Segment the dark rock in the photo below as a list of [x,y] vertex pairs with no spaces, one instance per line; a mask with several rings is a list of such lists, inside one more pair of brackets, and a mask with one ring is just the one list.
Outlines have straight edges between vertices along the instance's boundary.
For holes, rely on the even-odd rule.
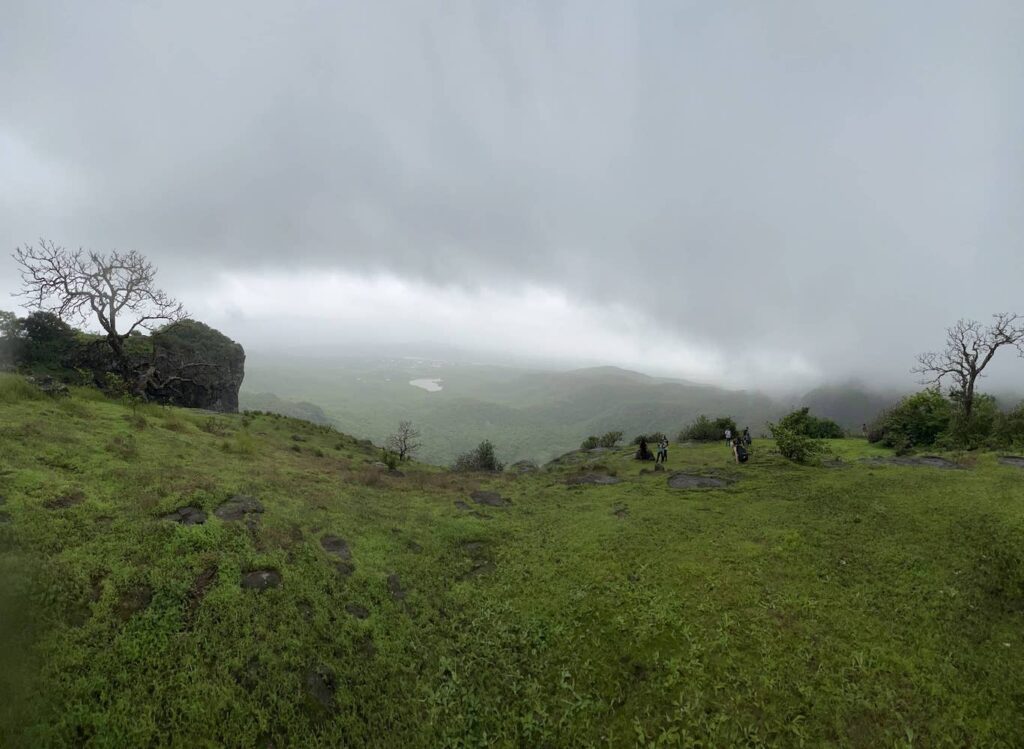
[[223,521],[237,521],[253,519],[253,516],[264,512],[262,504],[254,498],[246,495],[235,495],[220,505],[213,513]]
[[540,470],[535,462],[531,460],[520,460],[509,467],[510,471],[517,474],[521,474],[534,473]]
[[963,467],[947,459],[937,456],[895,456],[893,457],[875,457],[862,459],[862,461],[873,465],[884,465],[886,464],[904,466],[923,467],[930,467],[944,469],[962,470]]
[[241,588],[261,591],[279,586],[282,580],[280,573],[272,569],[254,570],[243,574],[241,581]]
[[611,485],[620,483],[620,479],[605,474],[593,473],[585,473],[568,477],[566,483],[570,485]]
[[1008,465],[1020,468],[1024,468],[1024,457],[1014,456],[999,456],[998,461],[1002,464]]
[[328,667],[323,664],[307,672],[305,679],[305,687],[307,692],[322,708],[331,709],[334,704],[335,695],[337,688],[337,681],[334,672]]
[[82,503],[85,498],[84,493],[80,490],[74,490],[65,494],[42,503],[44,507],[52,510],[69,508]]
[[467,503],[461,500],[456,500],[454,504],[455,504],[456,508],[463,511],[468,511],[472,508]]
[[397,573],[391,573],[387,579],[387,585],[389,593],[394,601],[400,601],[405,599],[407,592],[402,587],[400,579]]
[[413,553],[418,554],[422,552],[423,548],[417,541],[409,540],[405,546]]
[[28,377],[28,381],[33,384],[41,391],[53,397],[64,397],[70,394],[67,385],[51,376],[43,375],[45,376]]
[[344,608],[347,613],[358,619],[365,619],[369,617],[370,613],[363,605],[352,602],[346,604]]
[[355,566],[349,561],[343,561],[336,562],[335,568],[338,575],[342,577],[349,577],[355,570]]
[[174,521],[184,525],[194,525],[203,524],[207,517],[206,513],[198,508],[190,506],[185,506],[163,516],[162,519]]
[[[234,413],[238,411],[238,392],[244,376],[245,353],[241,346],[214,329],[198,321],[184,320],[167,326],[150,337],[152,348],[145,353],[130,354],[127,366],[131,376],[140,384],[148,399],[176,406]],[[98,386],[104,387],[107,373],[123,371],[123,365],[116,360],[106,341],[99,340],[76,346],[63,363],[69,368],[91,371]]]
[[490,491],[475,491],[470,494],[470,498],[478,504],[494,507],[505,507],[511,503],[496,492]]
[[148,607],[152,599],[153,593],[152,589],[147,585],[142,584],[132,588],[124,592],[121,596],[117,604],[115,611],[116,615],[122,622],[126,622],[134,614]]
[[682,473],[676,473],[669,477],[668,482],[668,487],[676,489],[717,488],[726,486],[729,482],[723,479],[713,477],[694,475]]
[[343,560],[347,560],[351,559],[351,552],[346,540],[334,535],[327,535],[322,537],[320,542],[323,549],[328,553],[334,555]]

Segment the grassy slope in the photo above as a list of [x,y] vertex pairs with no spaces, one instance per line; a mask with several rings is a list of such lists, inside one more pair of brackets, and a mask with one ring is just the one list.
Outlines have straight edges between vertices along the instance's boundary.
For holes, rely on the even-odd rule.
[[[740,476],[740,481],[723,490],[675,491],[620,452],[593,457],[625,480],[614,486],[566,487],[562,473],[471,479],[416,466],[400,478],[382,477],[364,464],[376,456],[352,440],[304,423],[261,416],[251,421],[152,407],[133,412],[82,390],[65,401],[26,400],[27,391],[3,377],[0,381],[0,489],[8,522],[0,524],[0,642],[0,746],[94,745],[507,746],[753,744],[861,746],[1014,745],[1024,732],[1022,584],[1024,476],[984,455],[967,471],[856,464],[837,469],[788,465],[760,443],[750,466],[731,466],[723,446],[673,447],[669,465]],[[267,509],[255,530],[212,517],[217,504],[236,491],[256,495]],[[495,488],[514,503],[476,517],[454,507],[478,483]],[[340,534],[351,544],[355,573],[343,579],[317,541],[325,533]],[[256,567],[274,567],[284,576],[281,587],[258,594],[240,589],[240,575]],[[198,504],[212,514],[202,526],[183,527],[156,518],[184,504]],[[190,592],[198,575],[216,567],[213,583],[190,614]],[[77,489],[85,500],[67,509],[47,510],[43,502]],[[850,460],[873,451],[861,442],[840,441],[833,448]],[[152,600],[135,614],[121,605],[148,588]],[[397,573],[406,599],[393,600],[386,580]],[[318,681],[334,685],[323,706],[312,694]],[[348,602],[368,608],[365,621],[345,613]]]

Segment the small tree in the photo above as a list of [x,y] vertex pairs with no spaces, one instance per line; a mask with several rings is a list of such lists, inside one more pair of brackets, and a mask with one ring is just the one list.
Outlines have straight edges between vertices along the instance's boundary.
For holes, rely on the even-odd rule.
[[138,251],[114,252],[107,255],[91,251],[70,251],[48,240],[41,240],[38,247],[17,248],[13,256],[20,267],[23,288],[19,295],[27,298],[25,306],[31,309],[53,313],[65,321],[97,322],[105,334],[106,340],[119,363],[126,366],[125,340],[139,329],[152,330],[154,326],[179,321],[187,316],[180,303],[155,286],[156,269]]
[[478,445],[475,449],[458,457],[453,465],[453,470],[464,472],[478,471],[483,472],[501,472],[505,466],[497,459],[493,445],[488,439]]
[[1000,313],[993,315],[993,324],[984,327],[979,321],[963,319],[947,330],[946,348],[940,352],[926,352],[918,356],[918,364],[911,371],[922,376],[921,384],[941,387],[947,380],[951,381],[949,395],[959,406],[959,415],[966,423],[970,423],[976,395],[976,382],[993,358],[997,350],[1006,346],[1016,346],[1024,357],[1024,318],[1016,314]]
[[419,441],[421,434],[418,429],[414,428],[411,421],[400,421],[397,431],[389,436],[386,443],[389,450],[397,454],[400,461],[404,461],[410,458],[421,445]]
[[623,431],[608,431],[598,439],[598,446],[606,448],[611,448],[615,447],[617,443],[621,441],[623,435]]

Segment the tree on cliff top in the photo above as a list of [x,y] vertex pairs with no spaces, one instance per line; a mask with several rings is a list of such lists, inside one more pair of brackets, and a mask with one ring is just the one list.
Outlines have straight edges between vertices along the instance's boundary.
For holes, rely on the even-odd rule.
[[139,329],[152,330],[156,327],[181,320],[187,316],[182,304],[155,286],[156,269],[144,256],[134,250],[126,252],[114,251],[109,254],[81,250],[71,251],[42,238],[37,248],[31,245],[17,248],[13,256],[20,267],[23,288],[19,295],[26,298],[25,307],[55,314],[67,322],[97,322],[104,332],[106,340],[119,363],[126,368],[125,340]]

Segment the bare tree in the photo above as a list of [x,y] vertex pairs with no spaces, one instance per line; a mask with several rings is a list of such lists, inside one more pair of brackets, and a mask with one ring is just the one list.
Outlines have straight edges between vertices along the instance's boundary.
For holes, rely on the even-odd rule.
[[948,379],[952,381],[950,395],[961,405],[963,418],[968,421],[972,414],[977,381],[992,360],[997,350],[1006,346],[1015,346],[1024,357],[1024,318],[1017,314],[1001,313],[993,315],[993,324],[985,326],[978,321],[963,319],[947,330],[946,348],[940,352],[926,352],[918,356],[918,364],[911,371],[922,376],[921,383],[940,387]]
[[411,421],[400,421],[398,430],[387,438],[387,448],[398,455],[400,460],[405,460],[412,457],[415,452],[422,444],[418,441],[420,437],[420,431],[413,427]]
[[105,333],[107,342],[120,362],[125,363],[124,341],[138,329],[152,330],[155,325],[175,322],[186,317],[182,304],[155,286],[156,268],[137,251],[120,252],[114,251],[107,255],[91,251],[70,251],[48,240],[40,240],[38,247],[17,248],[13,256],[21,268],[23,288],[19,295],[27,298],[26,307],[53,313],[66,321],[97,322]]

